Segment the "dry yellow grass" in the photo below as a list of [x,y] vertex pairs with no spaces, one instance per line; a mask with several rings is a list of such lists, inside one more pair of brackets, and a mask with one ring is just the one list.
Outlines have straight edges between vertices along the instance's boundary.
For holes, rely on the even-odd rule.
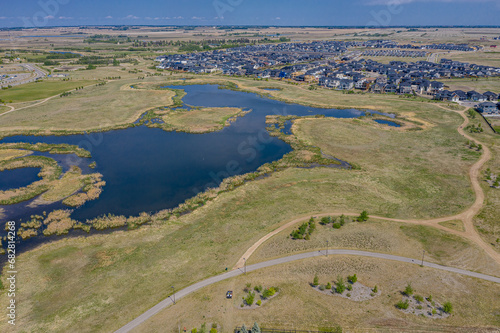
[[224,107],[220,108],[211,107],[213,108],[206,108],[194,109],[190,111],[185,110],[183,111],[170,111],[164,116],[162,118],[165,123],[162,127],[168,129],[190,132],[195,133],[200,133],[219,130],[225,126],[230,125],[231,120],[235,117],[245,115],[241,108]]
[[462,221],[457,220],[455,221],[451,221],[438,223],[441,225],[451,229],[461,231],[465,231],[465,229]]
[[23,150],[15,149],[0,149],[0,161],[2,161],[18,157],[20,157],[28,155],[32,153],[32,151]]
[[[498,284],[482,281],[459,275],[421,267],[414,265],[367,258],[343,256],[329,256],[281,265],[257,271],[201,289],[195,293],[177,301],[175,305],[164,310],[132,332],[174,332],[179,328],[186,327],[188,331],[205,323],[209,328],[213,322],[220,326],[220,332],[231,332],[235,327],[244,324],[249,328],[257,321],[261,327],[311,330],[339,325],[349,332],[386,332],[392,329],[398,332],[431,330],[455,332],[481,332],[487,327],[493,329],[500,324],[498,319],[500,288]],[[449,300],[454,306],[454,315],[445,320],[434,320],[403,313],[395,308],[395,304],[402,298],[400,293],[405,287],[410,282],[418,295],[426,297],[430,295],[441,304]],[[309,285],[317,273],[320,283],[325,284],[329,281],[335,281],[338,275],[345,277],[357,273],[358,281],[369,287],[377,286],[382,295],[360,303],[339,297],[321,294],[315,291]],[[253,310],[241,310],[239,306],[246,282],[252,285],[277,286],[281,289],[279,295],[260,308]],[[225,299],[226,290],[233,290],[234,296],[232,300]]]

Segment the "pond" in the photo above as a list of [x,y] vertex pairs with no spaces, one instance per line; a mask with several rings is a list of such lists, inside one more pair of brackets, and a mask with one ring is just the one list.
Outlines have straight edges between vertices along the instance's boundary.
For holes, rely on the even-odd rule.
[[0,191],[4,191],[21,187],[24,187],[36,181],[42,179],[38,175],[41,169],[39,168],[30,167],[28,168],[24,168],[8,170],[0,171]]
[[374,121],[380,124],[389,125],[387,126],[396,127],[401,127],[401,125],[395,122],[387,120],[379,119],[375,119]]
[[[290,145],[275,137],[271,137],[267,131],[265,121],[267,115],[292,115],[301,116],[324,115],[328,117],[354,118],[364,115],[363,111],[351,109],[342,110],[313,108],[295,104],[289,104],[251,93],[221,89],[215,85],[189,85],[171,87],[177,89],[184,89],[187,94],[182,100],[186,105],[208,107],[236,107],[251,111],[243,117],[239,117],[229,126],[217,132],[202,134],[192,134],[180,132],[167,132],[160,129],[141,126],[120,130],[84,135],[54,136],[16,136],[4,138],[0,142],[59,143],[75,144],[90,151],[92,155],[92,159],[78,159],[74,155],[63,157],[67,165],[72,163],[81,167],[85,172],[100,172],[106,183],[98,200],[88,202],[73,212],[72,217],[82,221],[110,213],[117,215],[133,216],[143,212],[153,212],[174,207],[208,188],[217,186],[224,178],[255,171],[263,164],[278,160],[291,151]],[[28,207],[29,201],[15,205],[3,207],[7,219],[25,220],[32,214],[37,214],[63,206],[59,203],[50,206]],[[97,164],[95,171],[91,171],[84,167],[94,160]],[[14,182],[10,185],[19,186],[27,182]],[[286,133],[290,131],[291,122],[286,124]]]

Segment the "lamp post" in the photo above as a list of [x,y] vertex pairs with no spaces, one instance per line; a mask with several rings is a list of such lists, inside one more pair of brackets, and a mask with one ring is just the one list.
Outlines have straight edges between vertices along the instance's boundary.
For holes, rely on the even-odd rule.
[[244,273],[246,276],[246,258],[243,258],[244,262]]
[[422,260],[421,264],[422,268],[424,264],[424,260],[425,250],[423,250]]
[[328,256],[329,242],[327,239],[326,244],[326,256]]
[[173,304],[176,304],[175,297],[175,290],[174,286],[171,286],[171,287],[173,291]]

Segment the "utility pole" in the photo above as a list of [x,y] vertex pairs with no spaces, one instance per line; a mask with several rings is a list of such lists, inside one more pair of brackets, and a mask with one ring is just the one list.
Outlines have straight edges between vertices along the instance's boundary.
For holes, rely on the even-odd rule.
[[176,304],[175,297],[175,290],[174,286],[171,286],[171,287],[173,291],[173,304]]
[[244,273],[246,276],[246,258],[242,258],[244,259]]
[[328,250],[329,246],[327,245],[329,245],[329,241],[327,239],[326,244],[326,256],[328,256]]
[[424,260],[425,250],[423,250],[423,252],[421,266],[422,268],[424,265]]

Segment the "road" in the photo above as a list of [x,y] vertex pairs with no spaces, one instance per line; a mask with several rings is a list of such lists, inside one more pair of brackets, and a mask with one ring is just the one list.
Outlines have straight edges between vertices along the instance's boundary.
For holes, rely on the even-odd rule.
[[30,72],[29,75],[25,74],[17,74],[19,77],[15,78],[4,80],[0,83],[0,87],[7,86],[9,85],[14,86],[23,84],[36,81],[37,80],[43,78],[48,75],[44,71],[39,68],[34,64],[28,63],[24,64],[20,64],[24,69]]
[[[176,301],[200,289],[219,282],[244,274],[244,269],[237,269],[226,273],[215,276],[202,281],[185,288],[175,293],[175,297]],[[250,272],[261,269],[308,258],[319,257],[326,257],[326,250],[324,251],[316,251],[289,256],[246,266],[246,272]],[[386,254],[371,252],[351,250],[328,250],[328,256],[339,255],[348,255],[366,257],[389,260],[419,265],[421,264],[421,260]],[[173,304],[173,298],[168,297],[119,329],[114,333],[123,333],[128,332],[137,327],[164,309]],[[440,265],[423,261],[423,266],[460,274],[500,284],[500,278],[470,271]]]

